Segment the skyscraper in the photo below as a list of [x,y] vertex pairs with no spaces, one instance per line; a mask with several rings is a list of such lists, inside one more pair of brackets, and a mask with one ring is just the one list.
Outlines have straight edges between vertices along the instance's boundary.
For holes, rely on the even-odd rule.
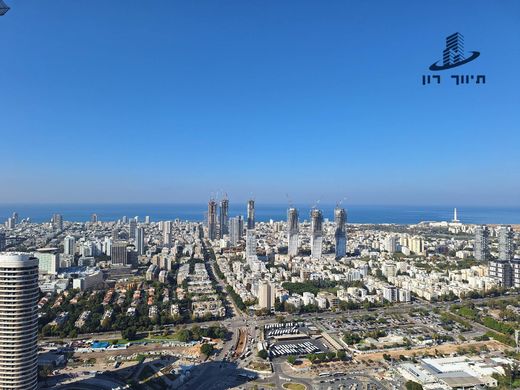
[[321,258],[322,254],[323,236],[323,226],[322,228],[323,220],[323,216],[321,210],[314,208],[310,212],[311,222],[311,257],[317,259]]
[[229,206],[229,202],[227,198],[223,198],[220,203],[219,218],[219,238],[223,238],[224,235],[229,234],[229,210],[228,212]]
[[138,255],[143,255],[144,253],[145,242],[144,241],[144,228],[142,227],[138,227],[136,230],[136,250]]
[[6,245],[6,236],[4,232],[0,232],[0,251],[6,250],[5,249]]
[[288,232],[287,231],[288,237],[288,254],[291,258],[298,255],[298,237],[299,231],[298,210],[295,208],[288,208],[287,226]]
[[145,216],[145,224],[150,224],[150,216]]
[[344,208],[336,207],[334,211],[335,227],[335,254],[336,258],[340,258],[346,256],[346,212]]
[[255,201],[252,199],[250,199],[247,204],[247,229],[255,229]]
[[257,260],[256,243],[256,234],[254,229],[247,229],[246,232],[246,258],[249,264],[252,260]]
[[234,246],[236,246],[242,237],[243,229],[243,220],[242,216],[237,216],[235,217],[230,219],[229,228],[229,233],[231,244]]
[[513,259],[514,255],[514,232],[510,226],[501,226],[498,230],[498,249],[499,253],[498,258],[500,260],[504,260],[509,261]]
[[488,260],[489,256],[489,231],[488,227],[484,225],[480,225],[475,227],[475,234],[474,253],[474,258],[480,261],[484,261]]
[[64,242],[64,254],[73,256],[75,253],[75,238],[72,236],[69,235],[65,237]]
[[129,222],[129,238],[131,239],[135,239],[136,237],[137,222],[136,219],[132,218]]
[[52,218],[52,225],[55,230],[63,230],[63,222],[62,215],[60,214],[54,214]]
[[38,277],[38,260],[27,253],[0,253],[0,289],[3,297],[0,301],[0,359],[0,389],[11,389],[30,390],[37,389],[37,353],[38,321],[37,304],[39,296]]
[[12,214],[12,218],[14,219],[15,224],[19,223],[19,216],[17,212],[13,212]]
[[93,213],[91,216],[91,223],[96,223],[98,222],[98,218],[97,214]]
[[111,255],[111,263],[114,265],[127,265],[128,260],[127,253],[127,243],[124,241],[114,241],[111,246],[110,257]]
[[215,240],[217,237],[217,204],[213,199],[209,201],[208,206],[207,225],[208,223],[208,239],[211,240]]

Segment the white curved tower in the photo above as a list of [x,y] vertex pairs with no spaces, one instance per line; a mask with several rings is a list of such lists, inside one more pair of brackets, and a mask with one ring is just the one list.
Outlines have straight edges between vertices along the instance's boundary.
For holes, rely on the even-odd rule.
[[38,326],[37,303],[39,295],[38,280],[38,260],[28,253],[0,253],[0,389],[10,389],[31,390],[37,388],[37,336]]

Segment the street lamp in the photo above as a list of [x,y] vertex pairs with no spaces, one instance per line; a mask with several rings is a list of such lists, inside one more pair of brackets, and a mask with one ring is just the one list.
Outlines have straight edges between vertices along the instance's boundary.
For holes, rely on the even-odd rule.
[[6,15],[5,14],[10,8],[5,4],[3,0],[0,0],[0,16]]

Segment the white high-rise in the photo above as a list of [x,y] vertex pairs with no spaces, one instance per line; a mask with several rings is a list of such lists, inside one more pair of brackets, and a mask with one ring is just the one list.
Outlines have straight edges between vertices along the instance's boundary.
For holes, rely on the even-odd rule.
[[65,237],[64,242],[64,254],[73,256],[75,253],[75,239],[73,236],[69,236],[69,235]]
[[37,337],[38,325],[37,302],[39,297],[38,278],[38,260],[29,254],[9,252],[11,253],[0,253],[0,389],[10,389],[31,390],[37,388]]
[[298,237],[299,231],[298,210],[295,208],[289,208],[288,213],[287,223],[288,237],[288,254],[291,258],[298,255]]
[[144,228],[142,227],[138,227],[136,230],[136,250],[138,255],[143,255],[144,253],[145,242],[144,241]]
[[312,209],[311,212],[311,257],[319,260],[322,256],[323,236],[323,216],[321,210],[316,209]]

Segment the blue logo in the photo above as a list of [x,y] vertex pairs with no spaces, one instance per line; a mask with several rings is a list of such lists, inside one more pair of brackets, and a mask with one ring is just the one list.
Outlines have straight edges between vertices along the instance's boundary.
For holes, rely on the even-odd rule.
[[476,59],[481,53],[477,51],[471,51],[469,57],[465,58],[464,45],[464,39],[463,35],[458,32],[446,37],[446,47],[443,51],[443,56],[442,65],[438,65],[439,61],[433,64],[429,68],[429,70],[436,71],[444,70],[453,68],[467,63]]

